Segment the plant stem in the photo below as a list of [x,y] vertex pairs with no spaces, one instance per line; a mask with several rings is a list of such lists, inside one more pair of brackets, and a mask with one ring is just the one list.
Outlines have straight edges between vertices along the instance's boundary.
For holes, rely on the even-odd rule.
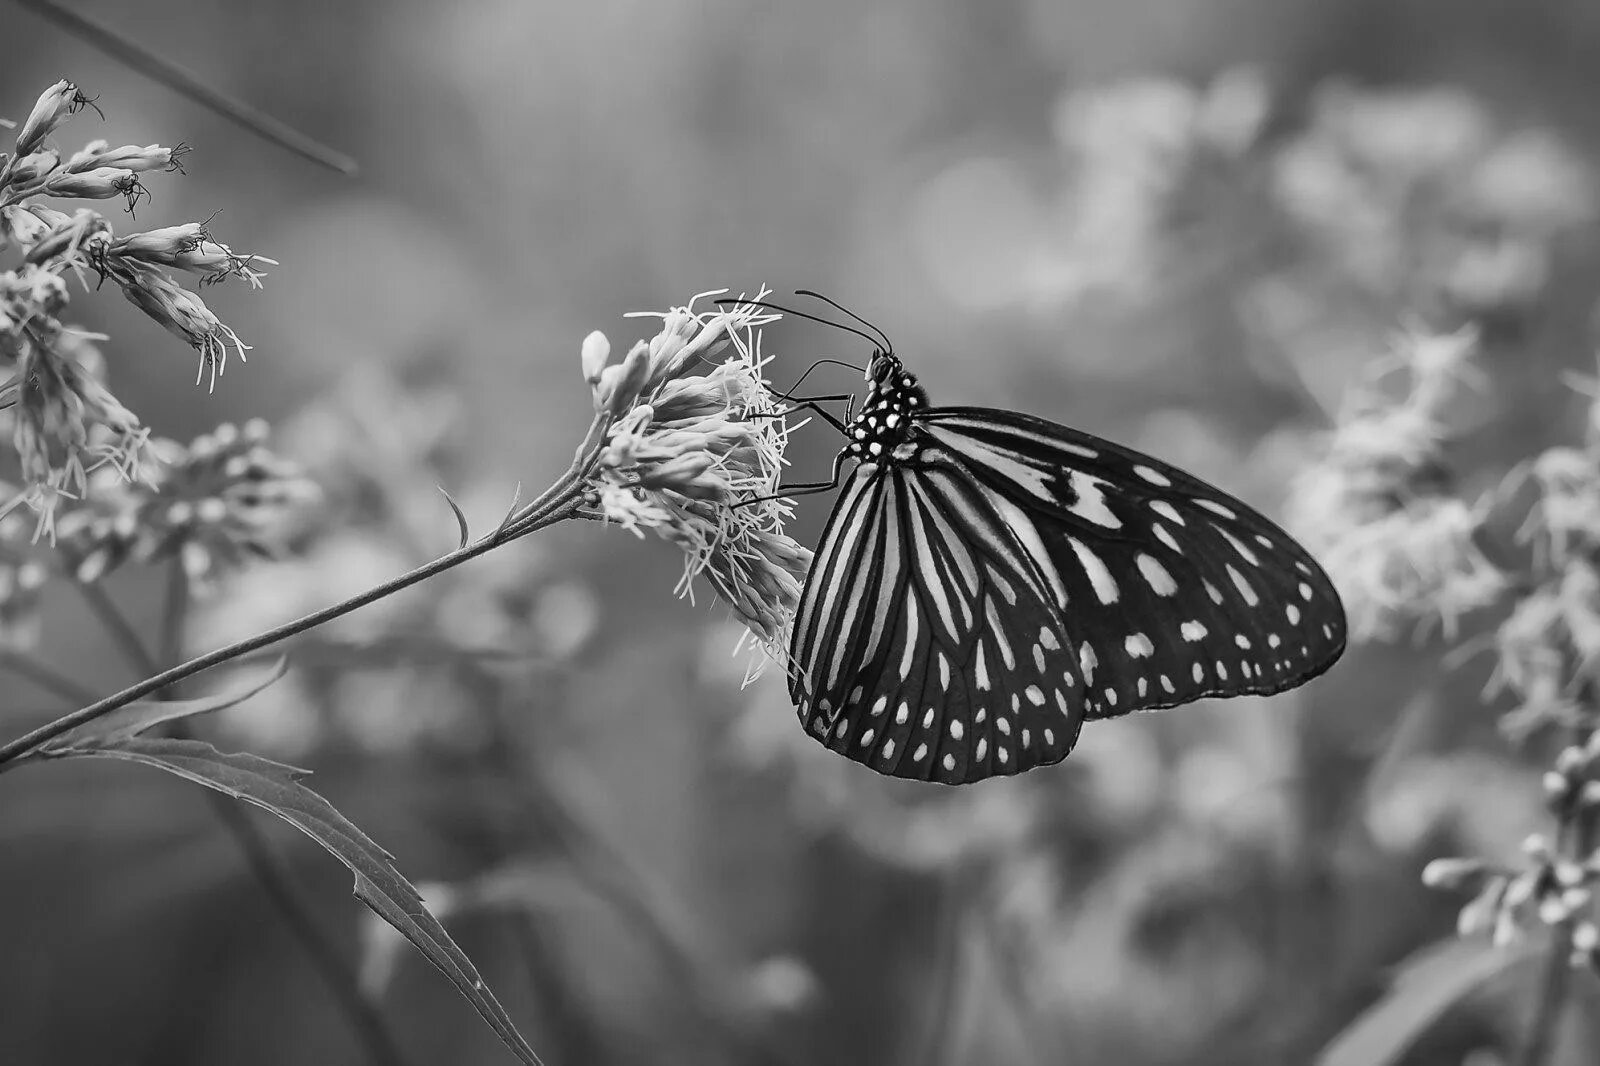
[[[207,803],[239,847],[256,882],[309,957],[376,1066],[405,1066],[406,1058],[384,1018],[380,1006],[362,989],[354,969],[349,965],[330,934],[321,926],[311,903],[305,897],[265,833],[247,812],[226,796],[205,791]],[[182,642],[191,594],[190,582],[180,554],[170,559],[157,662],[171,665],[181,661]],[[170,727],[180,738],[192,735],[187,721],[175,720]],[[177,683],[163,693],[168,699],[177,698]],[[146,672],[152,673],[160,667],[153,662]]]
[[[329,934],[318,923],[312,905],[303,897],[284,863],[258,825],[229,798],[209,791],[204,794],[209,808],[238,846],[252,875],[323,978],[375,1066],[405,1066],[404,1055],[376,1005],[363,992],[356,977]],[[171,558],[157,653],[152,655],[126,615],[98,583],[78,585],[97,616],[133,666],[146,676],[158,674],[164,665],[179,663],[191,588],[179,554]],[[186,722],[180,720],[169,723],[173,733],[183,739],[193,736]],[[176,682],[160,694],[176,699]]]
[[97,698],[97,694],[69,676],[32,655],[12,650],[0,650],[0,667],[27,679],[39,687],[74,703],[87,703]]
[[77,582],[76,587],[124,658],[135,671],[145,675],[157,672],[162,667],[145,646],[142,637],[99,582]]
[[140,45],[103,23],[55,0],[15,0],[18,4],[32,11],[131,69],[298,156],[348,176],[356,175],[358,166],[350,156],[322,144],[278,119],[219,91],[186,69]]
[[0,772],[4,772],[15,760],[35,747],[110,712],[210,668],[270,646],[391,595],[500,546],[570,516],[582,502],[576,490],[588,466],[579,461],[538,500],[519,511],[514,520],[487,537],[457,549],[411,571],[339,603],[200,656],[149,677],[114,694],[46,724],[0,747]]

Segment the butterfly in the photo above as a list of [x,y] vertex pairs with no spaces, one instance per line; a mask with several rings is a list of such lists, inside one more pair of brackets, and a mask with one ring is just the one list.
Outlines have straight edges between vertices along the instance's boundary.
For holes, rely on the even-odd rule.
[[1346,620],[1339,596],[1322,568],[1292,537],[1247,504],[1173,465],[1093,435],[1023,413],[979,407],[937,407],[877,328],[827,298],[803,289],[876,332],[875,336],[831,320],[789,311],[865,336],[874,344],[861,410],[845,420],[825,416],[848,437],[833,466],[854,462],[827,522],[801,595],[790,642],[789,693],[810,736],[880,774],[952,784],[968,783],[1060,762],[1072,751],[1084,721],[1170,707],[1205,698],[1274,694],[1300,685],[1331,668],[1346,646]]

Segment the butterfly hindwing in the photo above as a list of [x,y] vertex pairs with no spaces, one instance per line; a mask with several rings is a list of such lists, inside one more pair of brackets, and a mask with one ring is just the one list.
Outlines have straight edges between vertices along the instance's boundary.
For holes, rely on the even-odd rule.
[[1090,435],[1022,414],[978,408],[954,408],[924,411],[918,425],[930,441],[954,454],[983,493],[1010,504],[1013,530],[1050,567],[1065,596],[1060,604],[1088,684],[1087,713],[1092,718],[1171,706],[1205,697],[1275,693],[1302,683],[1333,665],[1345,645],[1345,620],[1340,600],[1321,568],[1289,535],[1241,501],[1164,462]]
[[983,490],[949,457],[932,448],[924,461],[858,467],[835,507],[801,601],[792,643],[790,688],[808,732],[827,746],[881,773],[951,784],[1010,774],[1064,758],[1076,740],[1085,710],[1079,667],[1051,586]]

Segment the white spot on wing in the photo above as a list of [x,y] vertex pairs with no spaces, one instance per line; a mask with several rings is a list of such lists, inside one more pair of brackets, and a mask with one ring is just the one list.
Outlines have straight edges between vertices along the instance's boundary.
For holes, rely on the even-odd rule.
[[1108,605],[1116,603],[1119,597],[1119,590],[1109,569],[1101,558],[1075,537],[1067,537],[1069,544],[1090,581],[1095,595],[1103,604]]
[[1128,655],[1134,659],[1151,656],[1154,652],[1154,645],[1144,633],[1134,633],[1125,638],[1125,649]]
[[1069,512],[1091,523],[1109,529],[1120,529],[1123,523],[1108,507],[1104,490],[1106,482],[1088,475],[1069,470],[1067,476],[1069,484],[1076,498],[1067,508]]
[[1172,484],[1171,480],[1159,472],[1143,464],[1133,466],[1134,474],[1159,487],[1168,487]]
[[1208,633],[1207,629],[1200,621],[1185,621],[1180,626],[1180,632],[1184,640],[1190,642],[1197,642],[1203,639]]
[[1226,570],[1240,594],[1248,606],[1254,607],[1258,605],[1259,599],[1254,589],[1239,572],[1230,564],[1226,564]]
[[1142,576],[1156,594],[1162,596],[1169,596],[1176,592],[1177,584],[1174,578],[1158,560],[1146,554],[1141,553],[1136,556],[1136,564]]
[[1259,557],[1247,546],[1225,530],[1218,528],[1217,532],[1252,566],[1260,566]]
[[1149,505],[1153,511],[1180,526],[1186,525],[1186,521],[1178,511],[1171,504],[1164,500],[1152,500]]

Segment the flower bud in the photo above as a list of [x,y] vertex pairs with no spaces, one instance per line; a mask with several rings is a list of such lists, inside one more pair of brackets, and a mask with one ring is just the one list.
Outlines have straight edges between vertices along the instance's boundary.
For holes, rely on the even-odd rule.
[[71,216],[63,215],[47,235],[38,240],[24,257],[26,262],[39,264],[55,258],[75,255],[91,239],[109,231],[109,224],[97,213],[87,209],[81,209]]
[[610,342],[602,331],[594,330],[584,338],[581,348],[581,365],[585,381],[592,386],[597,385],[610,357]]
[[137,172],[174,168],[177,155],[186,150],[182,147],[168,148],[158,145],[139,146],[127,145],[112,148],[104,141],[97,141],[74,155],[69,163],[69,168],[75,170],[89,169],[95,167],[111,167],[127,169]]
[[1469,878],[1483,871],[1485,864],[1481,859],[1471,858],[1449,857],[1432,860],[1426,865],[1422,873],[1422,882],[1426,887],[1450,889],[1457,888]]
[[72,83],[63,79],[48,88],[38,99],[32,111],[17,135],[15,155],[19,158],[33,153],[43,141],[66,119],[90,103]]
[[130,169],[114,167],[97,167],[83,172],[61,172],[54,175],[44,184],[42,191],[48,195],[68,198],[91,199],[108,199],[118,196],[127,196],[131,205],[136,202],[143,188],[136,173]]
[[630,409],[638,399],[650,371],[650,358],[647,345],[641,343],[635,345],[628,353],[621,364],[607,367],[602,373],[600,383],[595,389],[595,400],[597,409],[616,417]]
[[1584,749],[1577,746],[1568,746],[1559,753],[1555,762],[1555,767],[1558,772],[1567,777],[1574,777],[1581,773],[1587,765],[1589,758]]
[[21,189],[37,184],[60,165],[60,154],[52,150],[41,150],[16,160],[11,169],[10,183],[14,188]]
[[640,483],[648,488],[668,488],[680,491],[703,476],[715,466],[715,460],[710,453],[702,451],[681,454],[642,471],[640,475]]

